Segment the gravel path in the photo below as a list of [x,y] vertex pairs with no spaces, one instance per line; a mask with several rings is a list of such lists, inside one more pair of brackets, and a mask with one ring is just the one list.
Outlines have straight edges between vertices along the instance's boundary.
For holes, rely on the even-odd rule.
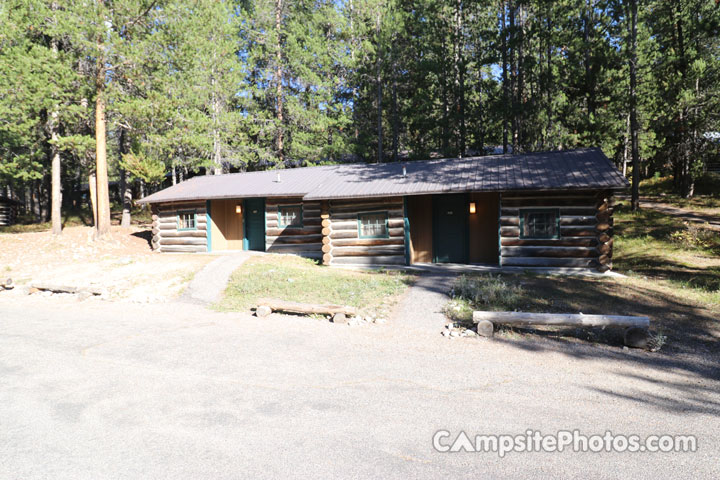
[[[720,383],[717,370],[699,370],[675,357],[593,345],[499,337],[494,340],[423,335],[395,323],[350,327],[309,318],[274,315],[261,319],[244,314],[213,312],[198,305],[177,302],[146,305],[31,297],[0,292],[0,479],[101,479],[374,478],[392,479],[457,478],[591,478],[598,479],[719,478]],[[449,442],[459,434],[524,434],[528,429],[545,433],[577,429],[583,434],[695,434],[698,438],[698,453],[511,453],[501,459],[496,453],[437,453],[432,447],[432,436],[441,429],[450,432]],[[443,280],[428,277],[413,291],[418,319],[424,322],[437,304],[421,291],[422,284],[436,290]]]
[[223,255],[212,261],[196,274],[179,300],[183,302],[202,304],[212,304],[221,300],[231,274],[239,267],[252,255],[248,251],[241,252]]
[[419,276],[416,282],[403,297],[395,311],[393,320],[396,324],[410,329],[419,330],[436,336],[440,334],[447,319],[441,311],[449,299],[448,295],[452,280],[457,276],[450,274],[424,274]]

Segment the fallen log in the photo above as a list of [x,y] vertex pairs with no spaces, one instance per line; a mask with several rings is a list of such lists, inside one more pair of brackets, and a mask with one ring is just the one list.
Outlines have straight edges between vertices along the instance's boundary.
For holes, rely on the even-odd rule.
[[[327,304],[310,304],[272,299],[260,299],[257,304],[258,308],[263,307],[267,307],[273,311],[280,311],[288,313],[305,314],[322,314],[333,315],[342,313],[348,316],[352,316],[356,315],[356,307]],[[264,308],[262,312],[267,312]]]
[[547,325],[570,326],[616,326],[648,328],[650,320],[648,317],[638,316],[598,315],[572,314],[558,314],[538,313],[516,312],[501,312],[473,311],[473,322],[478,323],[484,321],[489,321],[496,324],[515,325]]
[[71,293],[69,294],[87,293],[100,296],[106,293],[103,289],[91,287],[84,287],[80,288],[72,286],[57,285],[49,284],[31,284],[29,289],[34,289],[38,291],[50,291],[56,293]]

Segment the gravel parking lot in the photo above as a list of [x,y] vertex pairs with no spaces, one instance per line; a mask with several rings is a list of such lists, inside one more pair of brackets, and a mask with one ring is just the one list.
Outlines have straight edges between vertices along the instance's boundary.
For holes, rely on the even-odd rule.
[[[211,312],[195,305],[176,303],[146,305],[65,298],[43,298],[0,295],[0,478],[102,479],[107,478],[435,478],[439,477],[526,478],[620,478],[718,478],[720,387],[717,369],[707,369],[649,353],[584,345],[514,339],[444,338],[405,321],[353,327],[304,318],[273,315],[261,320],[244,314]],[[439,430],[477,434],[523,434],[529,429],[547,433],[578,428],[583,434],[694,434],[700,449],[694,453],[511,453],[501,459],[494,453],[437,453],[432,447],[432,435]]]

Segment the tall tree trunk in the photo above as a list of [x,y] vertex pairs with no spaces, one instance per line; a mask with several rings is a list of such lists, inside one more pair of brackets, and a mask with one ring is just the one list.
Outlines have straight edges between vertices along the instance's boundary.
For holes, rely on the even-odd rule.
[[[52,235],[60,235],[62,232],[62,216],[61,169],[61,161],[58,143],[59,138],[58,131],[59,126],[58,121],[59,114],[57,109],[50,114],[49,126],[51,141],[51,212]],[[58,46],[57,41],[54,37],[51,41],[51,49],[54,57],[56,58],[58,54]]]
[[381,15],[379,7],[376,13],[376,34],[377,44],[375,72],[376,76],[376,93],[377,115],[377,135],[378,139],[377,162],[382,164],[383,160],[383,140],[382,117],[383,112],[382,97],[383,93],[382,82],[382,65],[381,61],[382,51],[382,40],[380,36],[381,30]]
[[398,162],[399,138],[399,114],[398,109],[397,90],[397,86],[396,71],[393,67],[392,101],[393,133],[392,145],[393,153],[393,161]]
[[508,47],[507,34],[506,11],[506,4],[505,0],[501,0],[501,33],[502,39],[501,43],[502,57],[502,80],[503,102],[502,113],[503,111],[503,154],[508,153],[509,107],[508,68]]
[[[123,169],[120,173],[120,192],[122,207],[121,228],[129,228],[131,224],[131,213],[132,191],[131,185],[128,181],[128,177],[127,172]],[[121,158],[129,152],[129,147],[126,129],[121,127],[119,137],[119,152]]]
[[[100,238],[109,232],[111,223],[110,210],[106,141],[105,93],[105,78],[106,72],[104,54],[103,33],[99,32],[97,38],[97,53],[95,86],[96,88],[95,123],[96,151],[97,209],[97,225],[96,236]],[[99,5],[103,6],[103,0],[98,0]],[[97,27],[103,28],[104,24]]]
[[97,226],[98,219],[97,198],[97,183],[96,176],[94,173],[89,176],[88,180],[90,201],[90,206],[92,211],[93,219],[93,225]]
[[454,60],[455,88],[458,102],[457,109],[459,128],[459,133],[457,141],[457,149],[459,157],[464,157],[466,149],[466,130],[465,107],[465,96],[464,57],[463,52],[464,44],[463,40],[464,18],[463,4],[462,0],[456,0],[455,4],[454,19],[454,29],[453,33],[454,41]]
[[275,68],[274,78],[276,93],[276,119],[277,123],[276,142],[276,149],[278,158],[281,163],[284,162],[284,124],[283,101],[283,87],[282,83],[283,79],[282,52],[282,18],[283,0],[275,0],[275,33],[276,37],[275,54],[275,59],[276,63]]
[[62,203],[61,182],[61,161],[59,149],[57,143],[58,139],[57,122],[58,113],[54,111],[51,115],[51,137],[52,141],[51,148],[52,161],[51,166],[51,211],[52,235],[60,235],[62,232],[62,218],[61,207]]
[[637,84],[636,72],[637,68],[637,0],[629,0],[630,6],[630,48],[629,63],[630,85],[629,95],[631,142],[631,149],[633,168],[632,176],[631,207],[633,211],[639,210],[639,186],[641,169],[639,152],[638,135],[637,104],[637,94],[636,90]]

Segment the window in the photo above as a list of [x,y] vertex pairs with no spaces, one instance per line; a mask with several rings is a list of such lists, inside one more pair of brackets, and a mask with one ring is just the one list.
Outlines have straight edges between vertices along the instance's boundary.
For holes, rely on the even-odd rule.
[[196,230],[196,211],[182,211],[178,212],[177,219],[177,230]]
[[559,211],[556,209],[540,209],[524,210],[520,209],[520,238],[541,239],[555,239],[560,237],[559,218]]
[[302,228],[303,226],[302,207],[301,205],[278,206],[278,225],[280,228],[287,227],[293,227]]
[[360,238],[389,238],[388,225],[388,216],[387,212],[379,212],[375,213],[358,214],[358,229]]

